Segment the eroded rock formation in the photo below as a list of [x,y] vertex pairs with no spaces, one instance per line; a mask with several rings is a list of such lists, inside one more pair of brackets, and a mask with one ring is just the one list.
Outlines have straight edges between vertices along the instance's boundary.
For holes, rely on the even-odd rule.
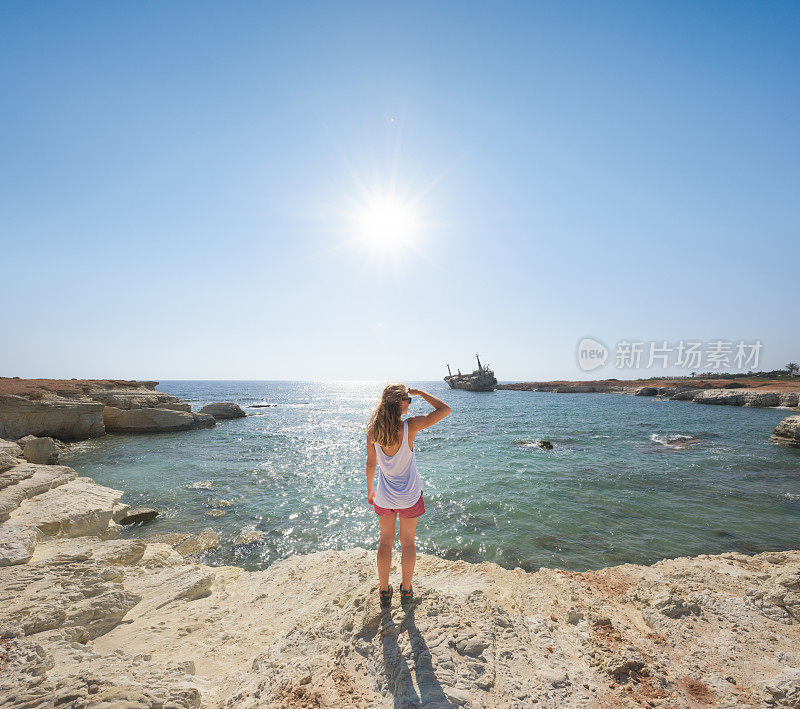
[[54,437],[63,440],[78,440],[104,435],[103,414],[103,403],[87,400],[73,400],[62,398],[35,400],[17,395],[0,395],[0,438],[10,439],[14,440],[26,435]]
[[246,417],[247,414],[242,410],[238,404],[226,402],[220,402],[218,403],[212,403],[205,406],[200,410],[200,413],[212,415],[216,419],[230,419]]
[[775,429],[770,440],[781,445],[800,448],[800,416],[789,416],[781,421]]
[[199,428],[213,427],[216,423],[216,419],[208,414],[161,408],[150,408],[120,409],[113,406],[106,406],[103,411],[103,420],[106,432],[127,433],[143,433],[181,431]]
[[[214,426],[216,418],[207,414],[191,412],[191,404],[182,401],[176,396],[155,390],[156,381],[98,380],[25,380],[0,378],[0,437],[18,439],[24,436],[50,437],[64,441],[79,440],[103,435],[107,432],[121,433],[181,431]],[[39,449],[45,444],[36,443]]]

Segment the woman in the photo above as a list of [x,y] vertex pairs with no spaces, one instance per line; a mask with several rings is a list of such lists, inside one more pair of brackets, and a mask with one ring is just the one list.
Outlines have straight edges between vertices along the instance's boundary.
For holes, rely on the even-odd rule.
[[[396,519],[400,517],[400,532],[402,577],[400,589],[402,604],[408,603],[413,599],[412,578],[416,559],[415,534],[418,518],[424,511],[421,480],[417,470],[413,445],[417,433],[441,420],[451,412],[450,407],[437,398],[419,389],[408,388],[402,384],[392,384],[385,387],[379,404],[373,413],[367,431],[367,455],[366,472],[369,504],[373,504],[380,521],[380,538],[377,556],[380,602],[381,607],[390,606],[393,588],[389,581],[392,550],[395,541]],[[410,417],[403,421],[401,417],[408,412],[412,395],[419,395],[434,407],[434,411],[422,416]],[[381,464],[377,486],[373,486],[377,460]]]

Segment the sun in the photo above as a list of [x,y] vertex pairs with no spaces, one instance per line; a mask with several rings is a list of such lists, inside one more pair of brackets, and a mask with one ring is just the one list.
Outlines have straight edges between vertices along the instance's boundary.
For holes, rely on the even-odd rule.
[[390,254],[397,254],[413,246],[419,236],[420,224],[418,211],[412,203],[394,194],[370,196],[355,212],[354,217],[355,234],[359,241],[375,252]]

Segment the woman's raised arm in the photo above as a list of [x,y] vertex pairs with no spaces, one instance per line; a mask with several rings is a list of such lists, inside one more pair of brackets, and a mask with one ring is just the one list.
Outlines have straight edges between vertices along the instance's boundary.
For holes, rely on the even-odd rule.
[[417,395],[423,398],[434,407],[434,411],[422,416],[418,416],[412,417],[409,421],[415,431],[424,429],[433,425],[447,416],[451,412],[451,408],[444,402],[436,397],[420,389],[408,388],[409,395]]

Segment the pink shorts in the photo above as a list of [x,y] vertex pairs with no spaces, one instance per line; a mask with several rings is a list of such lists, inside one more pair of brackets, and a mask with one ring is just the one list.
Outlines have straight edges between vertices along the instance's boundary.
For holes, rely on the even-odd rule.
[[375,511],[378,515],[388,515],[397,513],[401,518],[413,518],[422,515],[425,511],[424,503],[422,494],[421,492],[419,499],[413,506],[405,508],[390,509],[381,507],[376,504],[373,504]]

